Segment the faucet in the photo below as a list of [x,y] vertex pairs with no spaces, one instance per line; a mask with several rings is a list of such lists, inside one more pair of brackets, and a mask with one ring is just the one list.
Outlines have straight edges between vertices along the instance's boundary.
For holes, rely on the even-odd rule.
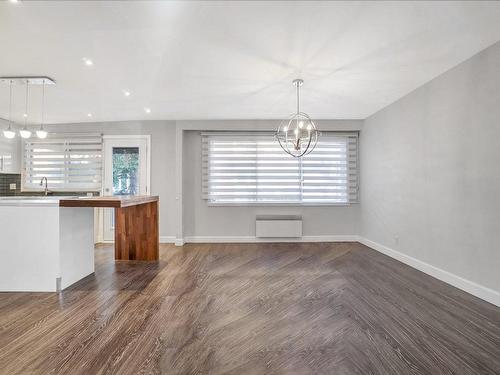
[[48,187],[48,182],[47,177],[42,177],[41,181],[40,182],[40,186],[43,186],[44,184],[44,179],[45,181],[45,186],[44,190],[45,196],[47,196],[49,192]]

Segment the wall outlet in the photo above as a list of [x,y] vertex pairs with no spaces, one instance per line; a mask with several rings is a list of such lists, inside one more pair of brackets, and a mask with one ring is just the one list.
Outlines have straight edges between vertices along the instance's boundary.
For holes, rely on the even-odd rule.
[[16,184],[17,183],[10,183],[9,185],[9,189],[11,190],[15,190],[17,189]]

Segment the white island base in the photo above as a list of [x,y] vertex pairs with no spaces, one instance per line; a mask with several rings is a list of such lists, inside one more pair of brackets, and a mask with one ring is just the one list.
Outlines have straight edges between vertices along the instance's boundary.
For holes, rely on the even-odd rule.
[[59,208],[59,201],[56,197],[44,198],[0,198],[0,291],[51,292],[62,290],[94,272],[94,208]]

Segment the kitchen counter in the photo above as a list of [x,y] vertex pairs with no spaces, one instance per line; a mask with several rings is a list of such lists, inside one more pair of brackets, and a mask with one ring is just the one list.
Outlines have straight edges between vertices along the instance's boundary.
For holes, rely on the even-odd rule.
[[121,196],[111,196],[89,197],[61,197],[60,204],[61,207],[101,207],[122,208],[156,202],[159,200],[158,196],[128,196],[125,195]]
[[94,207],[110,207],[115,209],[115,260],[142,260],[153,261],[159,259],[158,196],[106,196],[102,197],[70,196],[15,196],[13,197],[0,197],[0,236],[2,243],[0,250],[0,291],[52,292],[62,290],[94,272]]
[[0,197],[0,236],[2,243],[0,250],[0,291],[53,292],[64,289],[94,272],[94,208],[59,208],[60,200],[68,197],[41,196]]
[[115,260],[131,260],[154,261],[159,259],[158,197],[159,196],[101,196],[99,197],[76,197],[61,199],[59,202],[60,207],[72,208],[107,207],[115,209],[115,226],[114,230],[115,238]]
[[[57,196],[11,196],[7,197],[0,197],[0,206],[50,206],[59,207],[59,201],[64,198],[65,199],[71,197]],[[75,196],[70,198],[76,198]]]

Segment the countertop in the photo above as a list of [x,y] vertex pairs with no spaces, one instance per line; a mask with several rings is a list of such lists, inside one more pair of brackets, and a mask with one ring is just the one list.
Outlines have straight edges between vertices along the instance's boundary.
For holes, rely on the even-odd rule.
[[148,203],[157,202],[160,198],[157,196],[100,196],[98,197],[65,197],[59,200],[60,207],[100,207],[121,208],[139,205]]
[[[0,197],[0,206],[31,206],[54,207],[58,207],[60,199],[67,199],[67,196],[7,196],[5,197]],[[70,197],[73,198],[78,198],[76,197]]]

